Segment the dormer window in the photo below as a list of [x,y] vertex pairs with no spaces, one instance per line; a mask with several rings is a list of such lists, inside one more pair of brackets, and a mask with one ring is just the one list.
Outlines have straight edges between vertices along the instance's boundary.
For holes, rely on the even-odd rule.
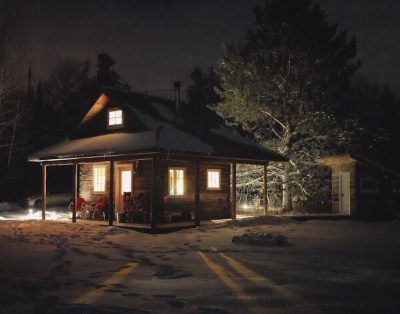
[[121,127],[123,124],[123,113],[121,109],[110,109],[108,112],[108,126],[111,127]]

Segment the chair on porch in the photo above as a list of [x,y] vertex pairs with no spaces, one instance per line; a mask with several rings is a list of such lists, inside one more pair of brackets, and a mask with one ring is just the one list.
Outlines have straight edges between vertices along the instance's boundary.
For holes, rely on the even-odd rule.
[[[88,204],[86,202],[84,198],[80,197],[77,198],[76,212],[76,216],[79,218],[87,218],[86,215],[88,212],[87,208]],[[69,205],[69,215],[71,219],[72,217],[72,215],[74,203],[73,200],[72,200]]]
[[100,217],[104,220],[105,220],[105,213],[106,203],[106,199],[105,197],[101,197],[91,204],[92,208],[91,207],[92,219],[96,219]]

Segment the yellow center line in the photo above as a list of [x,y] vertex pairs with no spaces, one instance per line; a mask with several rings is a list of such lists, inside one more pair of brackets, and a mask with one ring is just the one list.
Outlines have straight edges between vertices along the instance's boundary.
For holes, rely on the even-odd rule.
[[[133,262],[128,264],[115,273],[111,276],[103,281],[100,285],[105,285],[105,286],[119,283],[120,282],[140,264],[136,262]],[[80,296],[73,301],[73,303],[88,304],[92,303],[98,299],[104,294],[104,290],[102,289],[93,289]]]
[[234,259],[222,253],[218,252],[219,255],[226,260],[231,267],[245,278],[253,282],[254,283],[274,290],[280,294],[289,301],[291,301],[297,305],[308,311],[312,311],[314,313],[318,312],[314,307],[299,296],[288,289],[279,285],[275,283],[271,280],[265,277],[260,275],[251,269],[242,264]]

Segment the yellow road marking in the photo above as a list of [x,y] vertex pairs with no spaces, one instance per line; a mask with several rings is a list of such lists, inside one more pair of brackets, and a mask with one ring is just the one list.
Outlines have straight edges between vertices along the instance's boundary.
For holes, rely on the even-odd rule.
[[299,296],[288,289],[285,288],[262,276],[257,273],[234,259],[222,253],[218,252],[219,255],[224,258],[231,267],[245,278],[251,281],[256,284],[269,288],[271,288],[280,294],[288,300],[293,302],[307,310],[310,311],[312,310],[313,313],[317,312],[314,307]]
[[[138,263],[134,262],[128,264],[124,267],[102,282],[101,281],[101,285],[107,285],[116,284],[120,282],[130,273],[138,266]],[[79,297],[74,300],[73,303],[89,304],[92,303],[101,297],[104,293],[103,289],[93,289]]]

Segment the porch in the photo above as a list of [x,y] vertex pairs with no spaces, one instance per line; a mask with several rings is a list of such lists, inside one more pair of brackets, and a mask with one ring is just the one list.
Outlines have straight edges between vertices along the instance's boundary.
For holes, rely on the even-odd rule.
[[[47,183],[47,167],[63,165],[72,166],[73,172],[72,188],[73,194],[70,215],[70,219],[75,223],[79,218],[83,221],[106,221],[108,225],[116,224],[123,227],[137,228],[161,229],[165,227],[188,227],[199,226],[201,222],[213,219],[236,219],[236,166],[239,162],[256,164],[264,166],[264,181],[263,196],[266,201],[266,188],[267,162],[243,160],[231,160],[215,158],[198,158],[157,154],[145,156],[135,156],[120,158],[115,157],[103,158],[86,158],[70,160],[58,160],[42,162],[42,220],[46,219],[45,214],[47,206],[46,195]],[[264,201],[264,213],[267,212],[268,202]]]

